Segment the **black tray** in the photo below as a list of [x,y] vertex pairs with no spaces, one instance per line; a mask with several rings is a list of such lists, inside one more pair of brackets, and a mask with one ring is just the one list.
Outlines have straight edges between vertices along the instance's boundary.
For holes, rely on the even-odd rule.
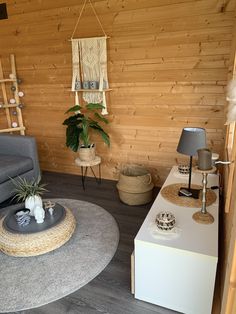
[[[65,217],[66,212],[64,207],[57,203],[54,207],[54,211],[52,217],[46,208],[45,213],[45,219],[43,223],[39,224],[38,224],[33,216],[31,216],[30,224],[24,227],[19,225],[18,224],[16,220],[15,213],[19,211],[19,209],[11,212],[5,217],[3,223],[3,227],[8,231],[14,233],[26,234],[30,234],[39,232],[44,231],[53,227],[62,221]],[[25,209],[20,209],[23,210]]]

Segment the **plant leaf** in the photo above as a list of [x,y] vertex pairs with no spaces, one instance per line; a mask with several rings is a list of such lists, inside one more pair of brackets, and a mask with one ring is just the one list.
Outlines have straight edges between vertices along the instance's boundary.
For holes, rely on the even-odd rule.
[[103,104],[97,103],[90,103],[86,105],[86,109],[91,110],[101,109],[105,108]]
[[95,112],[94,115],[94,116],[103,122],[107,124],[109,123],[108,119],[107,119],[99,114],[100,113]]
[[79,145],[79,138],[81,131],[82,133],[82,128],[76,127],[78,126],[73,124],[68,126],[66,130],[66,146],[71,148],[73,150],[71,151],[77,152]]
[[65,113],[66,114],[71,112],[75,112],[80,110],[82,107],[78,105],[76,105],[68,109]]
[[47,184],[40,184],[40,177],[36,178],[38,179],[33,179],[30,181],[29,181],[26,179],[21,177],[17,177],[17,179],[10,178],[13,183],[15,187],[15,191],[16,193],[13,199],[15,199],[18,201],[25,201],[25,199],[29,196],[37,195],[41,195],[45,192],[48,191],[43,187]]
[[96,121],[92,121],[90,124],[90,127],[98,132],[101,136],[105,143],[109,146],[110,146],[110,140],[109,136],[103,129]]
[[73,124],[77,125],[82,121],[83,115],[79,114],[71,116],[70,117],[64,120],[63,125],[69,125]]

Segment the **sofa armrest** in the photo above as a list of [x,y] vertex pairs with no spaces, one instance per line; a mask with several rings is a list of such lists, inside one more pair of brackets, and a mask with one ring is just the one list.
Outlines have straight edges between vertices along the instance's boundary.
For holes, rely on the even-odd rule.
[[35,179],[40,176],[39,160],[38,159],[37,147],[36,142],[34,137],[28,136],[16,135],[4,134],[0,134],[0,155],[3,154],[21,156],[28,157],[32,159],[35,173]]

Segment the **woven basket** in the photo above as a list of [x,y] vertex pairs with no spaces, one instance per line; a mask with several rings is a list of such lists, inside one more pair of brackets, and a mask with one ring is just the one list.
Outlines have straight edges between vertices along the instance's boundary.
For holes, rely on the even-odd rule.
[[148,203],[152,200],[152,190],[154,186],[152,180],[150,173],[143,167],[135,165],[127,165],[121,170],[118,184],[117,182],[117,187],[121,201],[129,205],[140,205]]
[[95,159],[95,146],[93,143],[89,148],[81,147],[80,147],[78,151],[80,160],[83,161],[91,161]]

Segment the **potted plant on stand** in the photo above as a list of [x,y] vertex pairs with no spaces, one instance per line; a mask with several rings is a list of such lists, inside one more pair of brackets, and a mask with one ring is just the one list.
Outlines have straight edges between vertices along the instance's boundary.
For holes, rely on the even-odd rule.
[[91,142],[90,137],[90,131],[94,131],[99,134],[105,143],[110,147],[110,141],[109,136],[100,125],[100,122],[107,124],[109,123],[105,117],[101,116],[98,110],[105,108],[102,104],[88,104],[85,106],[86,110],[86,114],[79,111],[83,109],[79,105],[73,106],[64,113],[73,113],[70,117],[64,120],[63,125],[67,125],[66,134],[66,146],[72,149],[72,151],[79,153],[79,158],[83,161],[92,161],[95,157],[95,144]]

